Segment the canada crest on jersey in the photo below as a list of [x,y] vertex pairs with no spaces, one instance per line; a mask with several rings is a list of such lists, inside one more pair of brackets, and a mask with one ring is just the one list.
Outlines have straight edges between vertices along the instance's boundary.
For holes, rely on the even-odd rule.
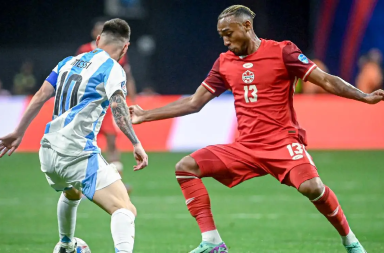
[[242,75],[242,80],[245,82],[243,83],[249,84],[253,82],[254,80],[254,73],[249,70],[245,71]]

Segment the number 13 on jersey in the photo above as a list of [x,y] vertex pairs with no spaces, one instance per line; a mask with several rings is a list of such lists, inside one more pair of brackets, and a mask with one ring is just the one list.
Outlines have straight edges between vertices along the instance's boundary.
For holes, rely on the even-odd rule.
[[[257,101],[257,90],[258,92],[256,85],[247,85],[249,86],[244,86],[244,96],[246,103],[252,103]],[[249,94],[250,93],[252,94]]]

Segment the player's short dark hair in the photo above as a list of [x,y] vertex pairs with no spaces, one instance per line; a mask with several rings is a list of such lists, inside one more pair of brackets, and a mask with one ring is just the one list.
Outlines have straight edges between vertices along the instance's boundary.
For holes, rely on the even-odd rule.
[[232,5],[224,10],[218,17],[218,21],[219,20],[228,16],[232,16],[238,17],[244,15],[248,16],[249,18],[254,19],[254,18],[256,15],[251,9],[245,6],[241,5]]
[[103,29],[101,34],[106,34],[111,36],[115,38],[116,39],[124,39],[129,40],[130,38],[131,30],[127,22],[121,19],[117,18],[106,21],[104,24]]

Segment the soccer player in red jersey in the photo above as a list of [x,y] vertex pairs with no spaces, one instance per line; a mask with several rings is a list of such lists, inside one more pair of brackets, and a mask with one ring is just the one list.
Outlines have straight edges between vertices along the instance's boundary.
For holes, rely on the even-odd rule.
[[[103,123],[100,129],[99,133],[105,136],[107,143],[107,156],[108,162],[115,165],[121,176],[123,172],[123,166],[120,160],[120,153],[117,149],[116,144],[116,138],[118,131],[114,123],[112,113],[108,110],[104,117]],[[136,96],[136,90],[135,83],[126,54],[125,56],[121,58],[119,62],[125,71],[127,79],[126,82],[127,92],[130,99],[133,104]],[[76,54],[80,54],[92,51],[96,49],[96,39],[99,34],[101,34],[104,25],[104,21],[99,20],[94,23],[94,26],[91,32],[91,35],[94,40],[79,47]],[[129,193],[132,189],[127,183],[126,186],[127,190]]]
[[219,15],[217,27],[219,33],[229,50],[219,56],[207,77],[193,95],[160,108],[145,111],[137,105],[130,107],[133,123],[138,123],[176,117],[198,112],[208,102],[228,89],[234,94],[239,135],[234,143],[225,145],[214,145],[201,149],[182,159],[176,166],[176,177],[183,193],[190,213],[196,220],[202,233],[202,243],[191,252],[196,253],[208,252],[223,253],[228,251],[217,230],[212,216],[209,195],[201,179],[203,177],[212,177],[228,187],[233,187],[251,178],[270,174],[282,183],[294,187],[311,201],[320,213],[324,215],[341,236],[343,245],[348,252],[361,253],[366,252],[350,228],[334,192],[321,181],[316,167],[306,149],[307,142],[305,130],[299,126],[293,106],[293,96],[296,82],[300,78],[320,86],[330,93],[370,104],[374,104],[384,100],[384,90],[378,90],[370,94],[362,92],[340,78],[326,73],[321,70],[301,52],[297,46],[289,41],[278,42],[258,38],[253,29],[253,19],[255,15],[249,8],[239,5],[228,7]]

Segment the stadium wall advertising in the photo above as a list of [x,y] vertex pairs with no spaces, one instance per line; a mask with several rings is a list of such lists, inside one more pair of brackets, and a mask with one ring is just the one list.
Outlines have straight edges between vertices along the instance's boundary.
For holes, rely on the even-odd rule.
[[[384,103],[370,105],[329,95],[306,96],[300,95],[295,95],[294,104],[300,125],[307,130],[309,149],[384,149],[384,137],[383,133],[384,125]],[[151,151],[192,151],[211,144],[231,143],[237,135],[236,126],[236,119],[232,96],[223,95],[207,104],[199,113],[179,118],[146,123],[134,127],[146,150]],[[0,97],[0,136],[11,132],[19,121],[31,97]],[[32,123],[18,151],[34,152],[38,151],[40,140],[44,132],[46,123],[50,121],[53,109],[53,100],[49,100],[45,105],[38,116]],[[163,106],[180,98],[182,96],[155,96],[151,97],[138,97],[137,102],[142,108],[147,109]],[[119,148],[125,151],[131,150],[130,141],[120,132],[117,143]],[[104,149],[106,145],[104,137],[99,135],[98,142],[100,147]]]

